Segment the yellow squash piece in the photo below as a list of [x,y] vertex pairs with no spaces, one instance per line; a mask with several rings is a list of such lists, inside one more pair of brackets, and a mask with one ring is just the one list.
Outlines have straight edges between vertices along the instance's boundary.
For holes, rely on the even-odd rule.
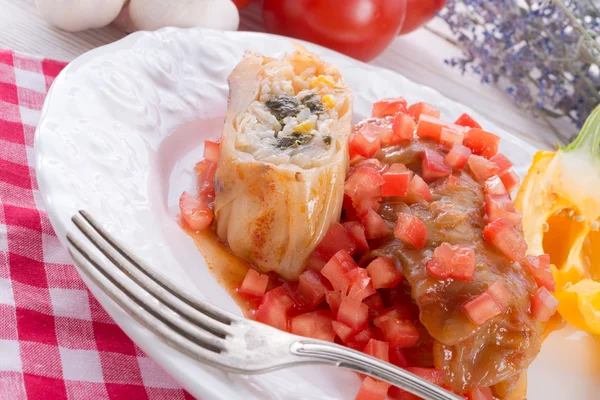
[[559,300],[559,312],[568,322],[591,333],[600,334],[600,156],[598,152],[600,144],[600,106],[590,116],[575,141],[568,146],[560,148],[555,152],[540,151],[535,156],[531,167],[520,188],[515,201],[517,207],[523,214],[523,227],[530,254],[550,254],[551,266],[556,283],[555,297]]

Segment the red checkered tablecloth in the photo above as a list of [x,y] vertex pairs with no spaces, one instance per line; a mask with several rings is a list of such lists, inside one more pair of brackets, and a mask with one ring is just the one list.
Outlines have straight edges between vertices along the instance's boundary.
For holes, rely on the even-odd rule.
[[88,290],[72,265],[65,249],[61,247],[44,210],[35,175],[34,134],[45,95],[53,80],[66,64],[56,61],[25,56],[9,51],[0,51],[0,400],[27,399],[53,400],[72,399],[192,399],[174,380],[136,346],[111,319]]

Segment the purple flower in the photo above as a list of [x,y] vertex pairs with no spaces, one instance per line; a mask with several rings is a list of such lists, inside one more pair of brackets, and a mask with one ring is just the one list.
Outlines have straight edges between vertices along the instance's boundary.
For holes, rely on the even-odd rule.
[[581,127],[590,113],[600,101],[600,7],[595,0],[546,1],[488,0],[449,0],[440,14],[455,35],[458,45],[463,49],[463,57],[445,61],[449,65],[458,68],[464,73],[470,72],[479,75],[482,83],[498,84],[512,97],[517,105],[545,117],[568,117],[576,126]]

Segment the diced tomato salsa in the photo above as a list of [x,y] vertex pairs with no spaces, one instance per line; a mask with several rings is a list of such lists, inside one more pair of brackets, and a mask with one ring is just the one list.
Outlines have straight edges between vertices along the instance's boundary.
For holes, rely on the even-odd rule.
[[[446,372],[433,368],[433,340],[420,320],[418,303],[413,299],[401,259],[371,253],[383,242],[392,242],[406,250],[423,252],[427,246],[432,249],[423,261],[426,277],[440,282],[461,281],[465,284],[471,283],[486,265],[480,266],[474,246],[439,239],[424,217],[407,207],[412,204],[426,206],[441,199],[437,192],[441,187],[451,191],[462,186],[465,174],[482,189],[483,240],[499,254],[512,262],[520,262],[539,288],[530,297],[532,318],[546,322],[556,310],[556,301],[550,292],[555,289],[547,256],[525,257],[527,247],[520,229],[521,216],[515,209],[509,193],[519,184],[509,159],[498,152],[499,137],[485,130],[467,114],[463,114],[453,124],[440,119],[440,111],[428,103],[408,104],[402,97],[383,100],[374,104],[371,118],[358,124],[351,135],[349,146],[350,169],[345,183],[342,220],[331,225],[307,261],[307,266],[297,283],[272,279],[251,269],[239,289],[239,293],[259,300],[253,314],[256,320],[298,335],[336,342],[398,366],[438,385],[448,387]],[[500,278],[465,298],[459,297],[458,311],[471,326],[487,324],[505,314],[515,300],[506,284]],[[191,228],[205,229],[213,218],[202,214],[211,212],[209,203],[214,195],[214,170],[218,156],[218,144],[206,142],[205,159],[197,168],[200,178],[198,198],[184,192],[181,202],[181,216]],[[414,395],[366,376],[356,398],[361,400],[416,399]],[[385,155],[414,142],[424,143],[416,163],[404,163]],[[488,387],[471,387],[459,394],[468,399],[493,399]],[[391,213],[384,208],[387,201],[407,203],[402,212]]]

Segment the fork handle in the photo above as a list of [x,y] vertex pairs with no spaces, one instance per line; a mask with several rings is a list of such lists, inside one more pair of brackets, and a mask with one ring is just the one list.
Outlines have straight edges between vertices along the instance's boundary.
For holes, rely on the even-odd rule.
[[357,351],[336,344],[320,341],[315,341],[308,339],[294,341],[290,347],[290,351],[297,356],[316,359],[326,364],[338,366],[362,373],[384,381],[407,391],[426,400],[464,400],[464,398],[456,395],[413,374],[403,369]]

